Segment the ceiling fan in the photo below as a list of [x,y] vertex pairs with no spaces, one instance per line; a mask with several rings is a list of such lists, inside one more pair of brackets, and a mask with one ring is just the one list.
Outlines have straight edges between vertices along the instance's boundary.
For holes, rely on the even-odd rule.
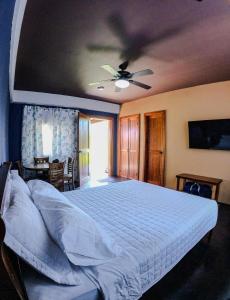
[[119,70],[117,71],[110,65],[105,65],[101,66],[102,68],[108,72],[113,75],[113,78],[99,81],[97,82],[89,83],[90,86],[99,85],[105,82],[115,82],[115,90],[116,92],[120,92],[122,88],[126,88],[131,84],[146,89],[146,90],[151,89],[151,86],[145,84],[141,82],[131,79],[140,76],[144,76],[153,74],[153,70],[147,69],[143,70],[132,73],[126,70],[128,66],[128,61],[126,61],[119,65]]

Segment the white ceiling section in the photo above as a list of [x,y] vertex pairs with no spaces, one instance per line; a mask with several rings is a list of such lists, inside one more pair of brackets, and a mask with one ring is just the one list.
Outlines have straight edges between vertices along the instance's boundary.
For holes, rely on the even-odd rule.
[[20,103],[31,104],[56,106],[76,108],[83,109],[92,110],[111,113],[118,114],[120,110],[120,105],[96,100],[55,94],[42,93],[30,91],[14,90],[15,71],[17,55],[20,36],[22,23],[27,2],[27,0],[16,0],[15,4],[13,20],[12,25],[11,40],[10,59],[9,74],[11,102],[14,103]]
[[120,110],[120,105],[112,103],[102,101],[83,98],[63,95],[35,92],[26,91],[14,90],[14,98],[12,102],[17,103],[32,104],[54,106],[62,107],[66,107],[82,109],[91,110],[110,113],[118,114]]

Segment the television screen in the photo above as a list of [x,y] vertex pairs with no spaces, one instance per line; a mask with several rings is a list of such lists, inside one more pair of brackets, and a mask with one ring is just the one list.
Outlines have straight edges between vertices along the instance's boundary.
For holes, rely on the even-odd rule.
[[189,148],[205,149],[226,150],[230,150],[230,119],[221,119],[219,120],[212,120],[196,121],[192,121],[188,122],[189,132]]

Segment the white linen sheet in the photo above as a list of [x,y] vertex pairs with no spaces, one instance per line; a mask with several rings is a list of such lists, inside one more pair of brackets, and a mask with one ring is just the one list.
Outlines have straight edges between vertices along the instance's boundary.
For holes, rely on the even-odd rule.
[[[95,300],[101,298],[96,292],[95,285],[104,293],[105,299],[127,300],[138,299],[137,292],[141,294],[145,292],[158,281],[181,260],[184,255],[210,230],[215,226],[217,217],[217,206],[215,201],[198,197],[136,181],[128,181],[95,188],[67,192],[63,193],[71,202],[91,216],[129,255],[128,259],[123,258],[120,262],[109,263],[92,268],[83,268],[84,273],[91,279],[91,284],[86,280],[81,280],[82,285],[74,287],[61,286],[46,280],[37,274],[32,281],[30,274],[26,279],[26,286],[30,300],[46,300],[50,299],[61,300]],[[131,294],[133,290],[133,296],[127,296],[127,292]],[[130,273],[133,280],[128,281]]]
[[63,193],[72,203],[76,205],[88,214],[126,251],[126,255],[115,259],[102,265],[82,269],[89,277],[101,290],[105,299],[114,300],[137,299],[176,265],[189,250],[194,247],[199,240],[210,230],[215,226],[217,219],[217,205],[215,201],[194,196],[153,185],[135,181],[129,181],[101,187],[67,192]]

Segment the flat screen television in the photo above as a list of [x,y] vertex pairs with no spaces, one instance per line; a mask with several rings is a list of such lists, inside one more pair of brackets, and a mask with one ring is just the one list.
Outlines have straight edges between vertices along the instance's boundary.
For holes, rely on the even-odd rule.
[[193,121],[188,121],[189,135],[189,148],[203,149],[226,150],[230,150],[230,119],[221,119],[217,120],[213,120]]

